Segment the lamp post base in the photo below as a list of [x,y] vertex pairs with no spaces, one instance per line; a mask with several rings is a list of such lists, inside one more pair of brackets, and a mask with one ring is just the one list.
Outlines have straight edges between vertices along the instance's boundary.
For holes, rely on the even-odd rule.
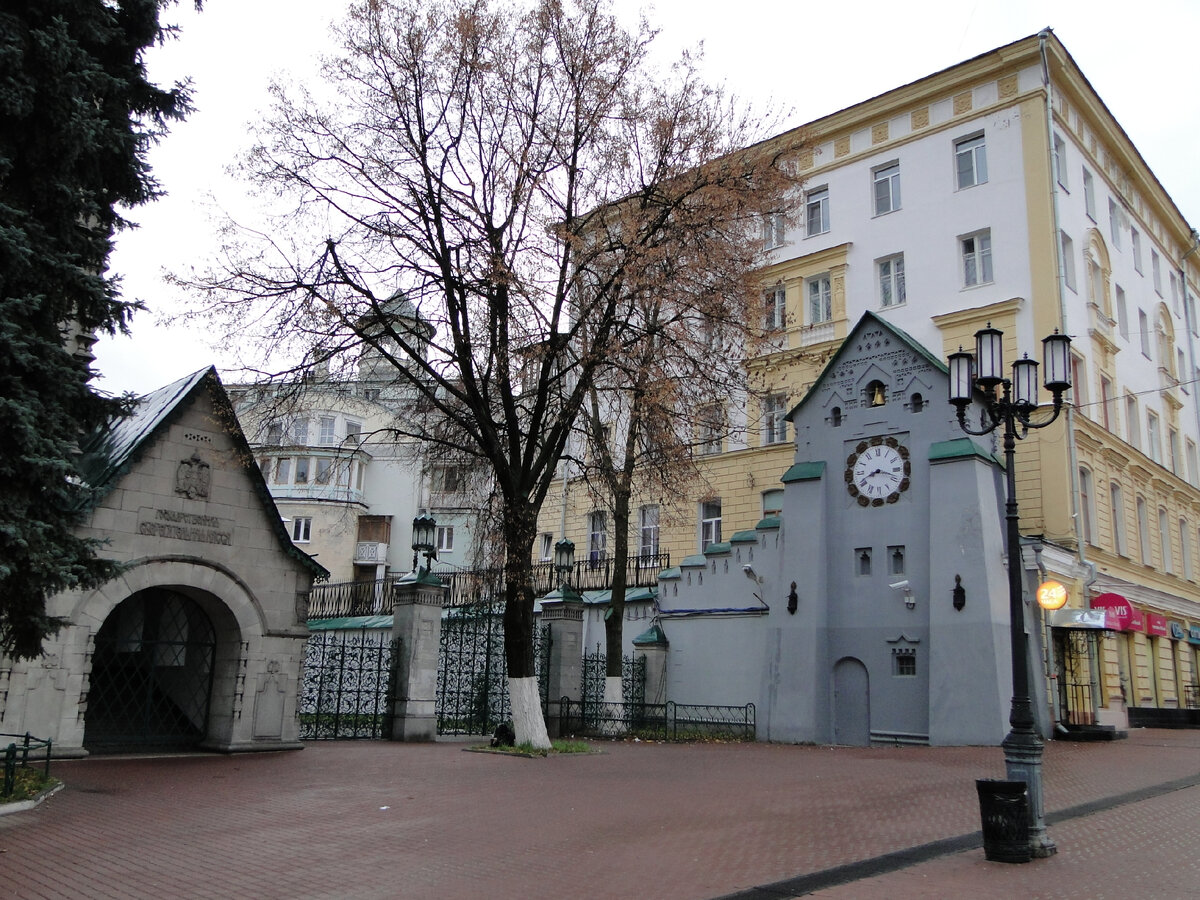
[[1005,755],[1007,778],[1011,781],[1024,781],[1027,786],[1029,809],[1029,836],[1031,857],[1044,858],[1052,856],[1057,852],[1057,847],[1047,833],[1044,818],[1042,775],[1043,742],[1036,732],[1023,732],[1011,731],[1001,744]]

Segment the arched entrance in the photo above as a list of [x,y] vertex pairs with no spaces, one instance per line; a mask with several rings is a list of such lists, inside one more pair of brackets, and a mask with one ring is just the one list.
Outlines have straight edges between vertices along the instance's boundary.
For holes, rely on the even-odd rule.
[[833,671],[833,739],[835,744],[867,747],[870,743],[869,675],[865,665],[857,658],[847,657],[837,661]]
[[205,738],[213,680],[216,635],[210,618],[196,601],[182,593],[164,588],[150,588],[133,594],[113,609],[96,636],[85,721],[84,746],[90,752],[112,752],[123,750],[178,749],[193,747]]

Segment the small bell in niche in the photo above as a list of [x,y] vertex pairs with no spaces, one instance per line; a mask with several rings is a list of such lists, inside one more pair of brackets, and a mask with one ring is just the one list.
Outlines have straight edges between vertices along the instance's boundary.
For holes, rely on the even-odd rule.
[[794,615],[797,611],[798,607],[798,601],[797,586],[795,581],[792,581],[790,587],[790,592],[788,596],[788,600],[787,609],[789,613]]
[[961,584],[961,575],[955,574],[955,586],[952,591],[953,605],[957,611],[961,611],[965,605],[965,590]]

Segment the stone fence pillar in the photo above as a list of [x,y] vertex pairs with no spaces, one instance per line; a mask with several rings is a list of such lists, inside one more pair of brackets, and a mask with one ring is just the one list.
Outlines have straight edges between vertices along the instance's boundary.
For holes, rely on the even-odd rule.
[[404,577],[396,586],[391,638],[399,640],[391,740],[411,742],[433,741],[437,735],[436,697],[442,609],[449,590],[436,576],[424,572]]
[[549,654],[547,732],[552,737],[562,737],[560,706],[561,697],[566,696],[574,700],[581,700],[583,619],[584,605],[581,597],[568,587],[564,596],[542,599],[541,621],[550,629],[551,650]]

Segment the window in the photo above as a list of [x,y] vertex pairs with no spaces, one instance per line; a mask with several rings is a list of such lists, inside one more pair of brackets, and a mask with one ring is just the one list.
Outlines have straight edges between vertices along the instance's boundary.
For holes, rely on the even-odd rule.
[[307,484],[309,480],[310,459],[306,457],[301,457],[296,459],[295,474],[295,484]]
[[1173,560],[1171,551],[1170,538],[1168,524],[1168,514],[1165,508],[1160,507],[1158,513],[1158,527],[1163,567],[1163,571],[1167,573],[1173,572]]
[[1125,291],[1119,285],[1115,286],[1116,308],[1118,326],[1121,336],[1127,340],[1129,339],[1129,326]]
[[306,416],[295,419],[292,423],[292,440],[297,445],[306,445],[309,441],[309,420]]
[[787,411],[786,406],[786,398],[782,395],[771,395],[764,399],[762,406],[762,442],[764,446],[787,441],[785,416]]
[[1096,209],[1094,180],[1092,174],[1085,166],[1082,171],[1082,179],[1084,192],[1085,208],[1086,213],[1093,222],[1096,221]]
[[722,452],[725,427],[724,408],[719,404],[714,404],[700,409],[698,425],[698,442],[700,452],[704,454],[718,454]]
[[1161,462],[1160,427],[1160,423],[1158,415],[1155,412],[1147,410],[1147,452],[1151,459],[1156,462]]
[[311,517],[294,517],[291,523],[291,536],[293,541],[297,543],[306,543],[310,541],[311,535],[311,527],[312,521]]
[[720,498],[703,502],[701,506],[701,552],[712,544],[721,542],[721,521],[722,511]]
[[436,528],[436,548],[439,553],[454,551],[454,526],[446,526],[438,525]]
[[782,512],[784,497],[784,491],[781,489],[773,489],[762,492],[762,515],[764,518],[781,516]]
[[778,212],[763,215],[763,250],[771,250],[783,246],[785,234],[785,224],[783,214]]
[[1184,378],[1184,373],[1186,369],[1186,358],[1182,348],[1176,348],[1176,369],[1174,373],[1180,381],[1180,388],[1185,393],[1190,393],[1188,387],[1188,383]]
[[265,481],[269,481],[270,477],[272,462],[271,458],[267,457],[263,457],[258,460],[258,467]]
[[1086,409],[1088,405],[1088,389],[1086,364],[1081,357],[1072,353],[1070,361],[1071,369],[1071,379],[1072,383],[1068,395],[1070,400],[1077,409]]
[[1185,441],[1186,478],[1191,484],[1196,485],[1198,474],[1197,470],[1198,464],[1197,444],[1190,438]]
[[910,397],[909,406],[912,413],[921,413],[925,407],[925,401],[922,394],[918,392],[914,392]]
[[1112,383],[1106,375],[1100,375],[1100,410],[1101,422],[1106,431],[1116,433],[1116,411]]
[[808,192],[806,202],[806,235],[811,236],[828,232],[830,227],[829,193],[827,188],[822,188]]
[[539,537],[539,561],[545,562],[553,560],[553,537],[551,533],[542,533]]
[[1060,230],[1060,242],[1064,281],[1069,290],[1076,291],[1075,259],[1072,239],[1064,232]]
[[266,443],[270,445],[278,445],[282,443],[283,435],[283,426],[282,422],[276,421],[267,424],[267,438]]
[[1113,482],[1110,486],[1110,513],[1112,524],[1114,549],[1117,554],[1127,555],[1127,550],[1125,533],[1124,510],[1122,493],[1119,483]]
[[319,442],[321,446],[331,446],[336,444],[335,417],[323,416],[319,418]]
[[1155,292],[1161,297],[1163,295],[1161,273],[1161,261],[1157,251],[1151,249],[1152,280]]
[[1093,511],[1093,489],[1091,472],[1087,468],[1079,467],[1079,497],[1080,501],[1079,520],[1082,540],[1089,544],[1093,543],[1094,526]]
[[960,140],[955,142],[956,171],[958,190],[985,183],[988,181],[986,157],[985,137],[981,134]]
[[644,557],[659,555],[659,507],[655,505],[646,505],[639,508],[639,555]]
[[1114,248],[1120,250],[1122,245],[1121,232],[1121,223],[1122,215],[1119,206],[1113,198],[1109,198],[1109,202],[1110,234]]
[[960,239],[963,268],[963,284],[968,287],[993,282],[990,230],[967,236]]
[[835,406],[831,409],[831,413],[829,420],[831,427],[840,427],[843,422],[843,414],[840,407]]
[[901,545],[888,546],[888,555],[889,575],[901,575],[905,574],[905,547]]
[[317,458],[316,463],[316,483],[321,484],[327,484],[331,481],[333,466],[333,461],[328,458]]
[[1174,270],[1168,271],[1170,292],[1172,303],[1172,308],[1177,317],[1182,315],[1178,285],[1178,282]]
[[1139,496],[1136,501],[1137,519],[1139,539],[1139,551],[1142,564],[1151,565],[1150,537],[1145,499]]
[[1131,228],[1130,237],[1131,249],[1135,271],[1141,274],[1143,270],[1141,236],[1136,228]]
[[896,677],[914,677],[917,675],[916,654],[915,649],[895,649],[893,652],[893,661],[894,663],[893,672]]
[[276,462],[275,475],[274,480],[276,484],[283,485],[290,484],[291,476],[291,459],[287,457],[281,457]]
[[358,422],[347,420],[345,424],[346,428],[346,443],[352,446],[358,446],[361,440],[361,433],[362,425]]
[[874,213],[880,215],[894,211],[900,208],[901,204],[900,183],[900,168],[898,163],[893,163],[873,170],[873,177]]
[[1178,523],[1179,535],[1181,546],[1182,571],[1183,577],[1189,580],[1194,580],[1194,574],[1189,536],[1189,531],[1186,519],[1181,518]]
[[355,477],[355,486],[358,490],[362,490],[364,481],[366,464],[361,462],[355,462],[354,465],[356,470]]
[[446,493],[456,493],[461,490],[462,485],[461,470],[459,466],[438,466],[433,469],[432,478],[432,491]]
[[860,576],[867,576],[871,575],[872,569],[872,553],[871,548],[857,548],[855,551],[855,557],[856,573]]
[[1055,133],[1053,139],[1054,166],[1057,180],[1064,190],[1069,190],[1067,160],[1066,144],[1063,138],[1059,134]]
[[593,565],[606,558],[607,524],[607,515],[605,511],[594,511],[588,515],[588,564]]
[[1174,474],[1182,476],[1180,452],[1179,434],[1178,430],[1173,427],[1168,427],[1168,460],[1170,469]]
[[1138,311],[1140,346],[1142,354],[1148,359],[1152,359],[1151,350],[1150,330],[1146,313],[1140,307]]
[[1138,406],[1136,398],[1131,395],[1126,395],[1125,403],[1126,407],[1126,418],[1127,440],[1130,445],[1137,449],[1141,449],[1140,432],[1140,421],[1138,411]]
[[827,273],[807,280],[809,302],[808,306],[809,314],[809,324],[814,325],[832,320],[832,302],[830,277]]
[[880,289],[880,305],[885,308],[903,304],[906,300],[904,261],[903,254],[893,256],[879,260],[877,266]]
[[780,285],[764,291],[764,329],[773,330],[784,328],[786,319],[786,290],[784,286]]

